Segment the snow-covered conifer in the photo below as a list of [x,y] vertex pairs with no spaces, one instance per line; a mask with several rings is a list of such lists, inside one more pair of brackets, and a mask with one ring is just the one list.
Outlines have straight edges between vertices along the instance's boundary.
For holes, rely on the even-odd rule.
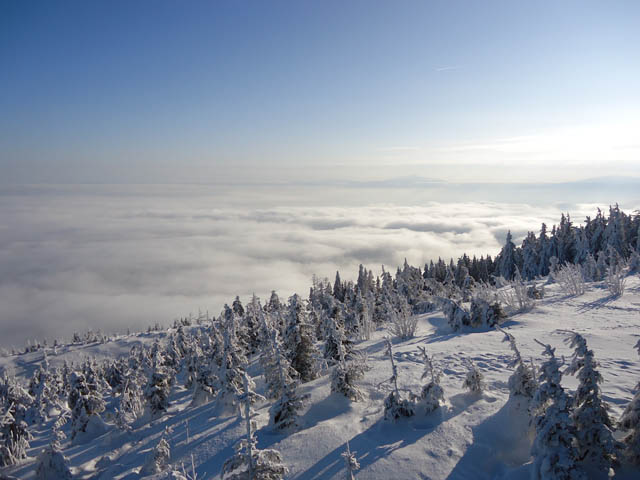
[[154,475],[165,471],[169,468],[170,454],[170,446],[166,438],[168,432],[165,429],[158,443],[151,452],[139,473],[142,476]]
[[468,369],[463,385],[464,388],[469,390],[471,393],[478,394],[482,393],[485,390],[486,386],[483,375],[471,360],[468,360]]
[[470,315],[467,310],[452,299],[442,299],[443,305],[443,312],[451,329],[455,331],[461,330],[464,327],[470,325]]
[[0,419],[0,466],[5,466],[12,465],[23,459],[27,458],[27,452],[31,435],[28,429],[26,421],[17,418],[16,411],[16,405],[11,403]]
[[496,325],[495,328],[502,332],[506,337],[502,340],[509,342],[512,351],[514,355],[509,364],[510,367],[516,369],[509,378],[508,383],[511,396],[521,396],[528,399],[532,399],[537,388],[537,383],[535,377],[535,373],[532,366],[526,364],[523,360],[514,338],[512,335]]
[[[221,358],[221,365],[218,373],[217,392],[216,402],[224,409],[230,409],[237,407],[237,399],[242,393],[243,378],[245,371],[245,367],[247,360],[242,351],[238,346],[236,333],[236,319],[235,315],[229,315],[226,319],[225,327],[222,333],[223,339],[223,346]],[[249,379],[250,384],[253,388],[252,380]]]
[[[628,432],[623,441],[624,446],[623,455],[628,461],[636,465],[640,465],[640,381],[636,387],[636,391],[634,396],[630,402],[626,407],[619,421],[619,428]],[[640,355],[640,341],[634,345]]]
[[571,414],[571,401],[561,385],[560,363],[555,356],[555,349],[540,343],[544,348],[544,354],[550,358],[542,364],[540,371],[539,386],[534,396],[532,407],[532,412],[535,416],[534,420],[536,435],[532,448],[533,464],[531,473],[534,480],[584,479],[584,476],[576,464],[577,453],[574,446],[575,438],[575,428]]
[[492,327],[501,323],[506,319],[506,315],[499,302],[495,301],[491,303],[484,299],[480,298],[472,298],[470,309],[470,325],[475,328]]
[[246,425],[246,436],[235,445],[236,453],[224,463],[222,470],[222,480],[280,480],[288,473],[287,467],[283,464],[282,457],[279,451],[272,449],[258,450],[255,434],[256,425],[253,419],[251,382],[245,372],[243,378],[243,389],[245,393],[240,395],[238,401],[244,405],[244,414]]
[[346,449],[341,455],[345,462],[346,476],[346,480],[355,480],[355,472],[360,469],[360,465],[357,459],[356,454],[358,452],[351,452],[348,440],[346,444]]
[[105,410],[105,403],[99,391],[95,388],[95,384],[89,384],[82,372],[72,372],[69,398],[69,404],[72,414],[72,440],[80,433],[90,431],[93,433],[104,433],[106,428],[99,414]]
[[338,348],[339,360],[335,366],[331,373],[331,393],[336,392],[341,394],[353,401],[361,401],[364,397],[363,393],[356,383],[362,379],[367,368],[366,363],[366,357],[358,352],[353,352],[350,360],[346,360],[344,348],[338,342]]
[[144,395],[150,412],[153,418],[161,416],[169,408],[169,396],[171,388],[168,374],[163,367],[159,367],[154,371],[152,372],[144,391]]
[[346,360],[351,357],[352,349],[352,343],[347,338],[341,323],[341,311],[337,307],[332,316],[326,317],[326,322],[324,336],[325,340],[324,351],[324,358],[331,364],[341,361],[340,360],[341,351]]
[[595,359],[593,351],[588,349],[585,337],[575,332],[569,332],[571,336],[569,340],[571,347],[575,349],[571,364],[567,369],[567,373],[578,376],[579,383],[574,398],[574,406],[573,419],[576,431],[578,458],[587,464],[607,473],[615,461],[615,441],[613,437],[613,423],[608,412],[608,406],[602,399],[599,385],[602,381],[602,377],[596,369],[599,365]]
[[313,326],[308,323],[306,313],[306,309],[301,298],[295,293],[289,300],[287,316],[287,327],[284,338],[284,343],[291,365],[298,373],[300,381],[303,383],[313,380],[318,377],[319,373],[318,368],[318,361],[319,353],[314,345],[313,330]]
[[56,437],[56,433],[54,430],[54,438],[50,444],[44,449],[38,457],[38,462],[36,468],[35,480],[72,480],[72,475],[70,469],[68,460],[64,455],[61,449],[58,441]]
[[424,408],[425,413],[431,413],[440,407],[444,400],[444,392],[440,384],[441,372],[434,367],[433,362],[433,356],[429,357],[424,347],[418,346],[424,363],[424,371],[421,378],[429,378],[428,383],[423,386],[419,399],[419,405]]
[[115,420],[116,426],[122,430],[129,430],[131,427],[131,423],[135,421],[142,413],[144,409],[143,394],[142,390],[135,376],[132,373],[125,381],[119,397],[119,404],[116,411]]
[[391,384],[392,390],[386,398],[384,404],[384,418],[390,420],[396,420],[403,417],[410,417],[415,415],[415,403],[413,398],[404,398],[402,397],[397,384],[398,372],[393,356],[393,351],[391,342],[387,337],[386,342],[386,352],[389,357],[392,371],[392,375],[387,381]]

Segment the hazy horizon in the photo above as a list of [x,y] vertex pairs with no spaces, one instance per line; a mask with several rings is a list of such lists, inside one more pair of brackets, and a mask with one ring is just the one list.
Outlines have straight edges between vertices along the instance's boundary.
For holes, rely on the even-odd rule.
[[360,262],[375,270],[383,263],[394,269],[406,258],[413,263],[463,254],[496,254],[509,228],[517,238],[568,211],[577,222],[616,202],[629,211],[640,207],[640,106],[639,3],[630,1],[455,2],[283,1],[135,1],[88,2],[0,2],[0,248],[0,322],[3,345],[94,328],[121,330],[159,321],[165,324],[200,307],[216,310],[237,295],[304,292],[313,274],[332,277],[338,268],[350,279]]

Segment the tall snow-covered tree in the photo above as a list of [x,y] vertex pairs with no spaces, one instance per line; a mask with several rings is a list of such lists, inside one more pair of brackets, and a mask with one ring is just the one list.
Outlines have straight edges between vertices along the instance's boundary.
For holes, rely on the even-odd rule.
[[603,401],[599,385],[602,381],[602,376],[597,370],[598,365],[592,350],[588,349],[586,339],[581,335],[575,332],[570,332],[570,344],[574,351],[571,363],[567,369],[567,373],[577,376],[579,383],[574,396],[574,409],[572,417],[576,428],[577,450],[578,458],[589,467],[608,473],[616,460],[615,443],[613,435],[613,422],[609,415],[607,404]]
[[512,279],[515,273],[515,270],[517,266],[516,249],[511,232],[512,231],[508,231],[504,246],[498,256],[498,274],[508,280]]
[[[640,465],[640,381],[636,387],[636,391],[634,396],[630,402],[626,407],[619,421],[619,425],[620,429],[626,431],[627,433],[623,440],[624,447],[623,452],[624,458],[636,465]],[[640,355],[640,341],[634,345]]]
[[308,323],[305,306],[302,299],[295,293],[289,300],[287,315],[287,326],[284,338],[284,345],[292,367],[298,372],[299,378],[303,384],[318,377],[318,361],[319,353],[314,345],[313,326]]
[[239,441],[235,447],[236,453],[224,463],[222,470],[222,480],[280,480],[288,473],[288,469],[284,464],[280,452],[273,449],[267,449],[261,450],[257,448],[257,440],[255,436],[256,424],[253,419],[254,415],[252,409],[252,398],[255,394],[251,389],[249,378],[246,373],[243,375],[244,393],[239,396],[239,402],[243,405],[246,428],[246,437]]
[[544,347],[544,354],[549,357],[542,365],[540,371],[539,386],[535,393],[532,405],[536,435],[532,449],[533,462],[531,474],[534,480],[585,479],[584,475],[576,464],[577,453],[574,446],[575,440],[575,427],[571,413],[571,401],[561,385],[560,363],[555,355],[555,350],[549,345],[540,344]]

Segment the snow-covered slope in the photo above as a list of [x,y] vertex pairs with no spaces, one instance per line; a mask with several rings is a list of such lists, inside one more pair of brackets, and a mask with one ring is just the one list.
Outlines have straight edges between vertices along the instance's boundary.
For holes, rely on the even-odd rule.
[[[394,356],[399,372],[398,387],[418,393],[424,382],[418,346],[425,347],[443,373],[442,383],[447,406],[433,413],[394,422],[383,419],[384,399],[390,390],[385,382],[391,375],[390,361],[385,356],[384,338],[389,334],[385,329],[378,329],[370,339],[355,346],[367,353],[369,369],[361,384],[366,393],[365,401],[351,402],[337,394],[331,394],[328,374],[301,386],[301,391],[311,394],[298,431],[287,436],[271,432],[268,425],[269,403],[257,404],[258,448],[278,448],[289,469],[290,479],[320,479],[345,478],[344,460],[341,456],[347,441],[361,464],[356,479],[460,479],[527,478],[531,435],[525,411],[514,402],[507,402],[510,350],[498,331],[451,332],[441,311],[420,316],[416,338],[405,341],[393,340]],[[632,397],[640,376],[640,363],[633,347],[640,338],[640,277],[628,278],[627,289],[623,297],[613,298],[598,284],[590,284],[584,296],[566,297],[554,285],[548,286],[546,295],[531,312],[510,317],[503,327],[514,336],[524,357],[540,365],[542,349],[534,339],[557,346],[557,355],[570,356],[571,350],[565,342],[568,334],[558,330],[572,330],[583,334],[601,366],[603,395],[616,419]],[[138,425],[129,433],[114,429],[96,438],[63,446],[76,478],[115,479],[140,479],[139,470],[167,427],[173,465],[191,466],[192,458],[199,479],[218,478],[224,461],[233,454],[233,445],[244,432],[244,423],[238,415],[220,414],[214,401],[193,409],[190,405],[192,393],[177,385],[173,390],[169,413],[152,422]],[[126,355],[136,342],[151,343],[162,332],[121,337],[102,345],[64,346],[55,353],[48,348],[48,358],[53,366],[91,356],[101,357]],[[16,466],[0,469],[0,473],[27,480],[35,476],[35,456],[49,441],[51,422],[35,426],[28,459]],[[28,376],[42,361],[42,351],[0,359],[0,367],[14,371],[17,375]],[[471,360],[485,377],[488,389],[481,395],[470,394],[461,387],[468,369],[467,360]],[[259,364],[254,359],[249,372],[255,378],[258,392],[264,388]],[[616,478],[640,478],[640,472],[628,468],[616,472]],[[574,377],[565,376],[562,384],[571,390],[577,385]]]

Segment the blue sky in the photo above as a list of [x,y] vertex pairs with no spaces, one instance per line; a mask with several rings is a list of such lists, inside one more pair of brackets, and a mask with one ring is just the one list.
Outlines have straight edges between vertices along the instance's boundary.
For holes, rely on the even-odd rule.
[[557,181],[587,175],[638,174],[640,143],[636,138],[640,123],[640,3],[634,1],[490,2],[365,1],[155,2],[14,2],[0,1],[0,166],[3,183],[76,182],[195,182],[319,177],[380,178],[406,173],[453,179]]

